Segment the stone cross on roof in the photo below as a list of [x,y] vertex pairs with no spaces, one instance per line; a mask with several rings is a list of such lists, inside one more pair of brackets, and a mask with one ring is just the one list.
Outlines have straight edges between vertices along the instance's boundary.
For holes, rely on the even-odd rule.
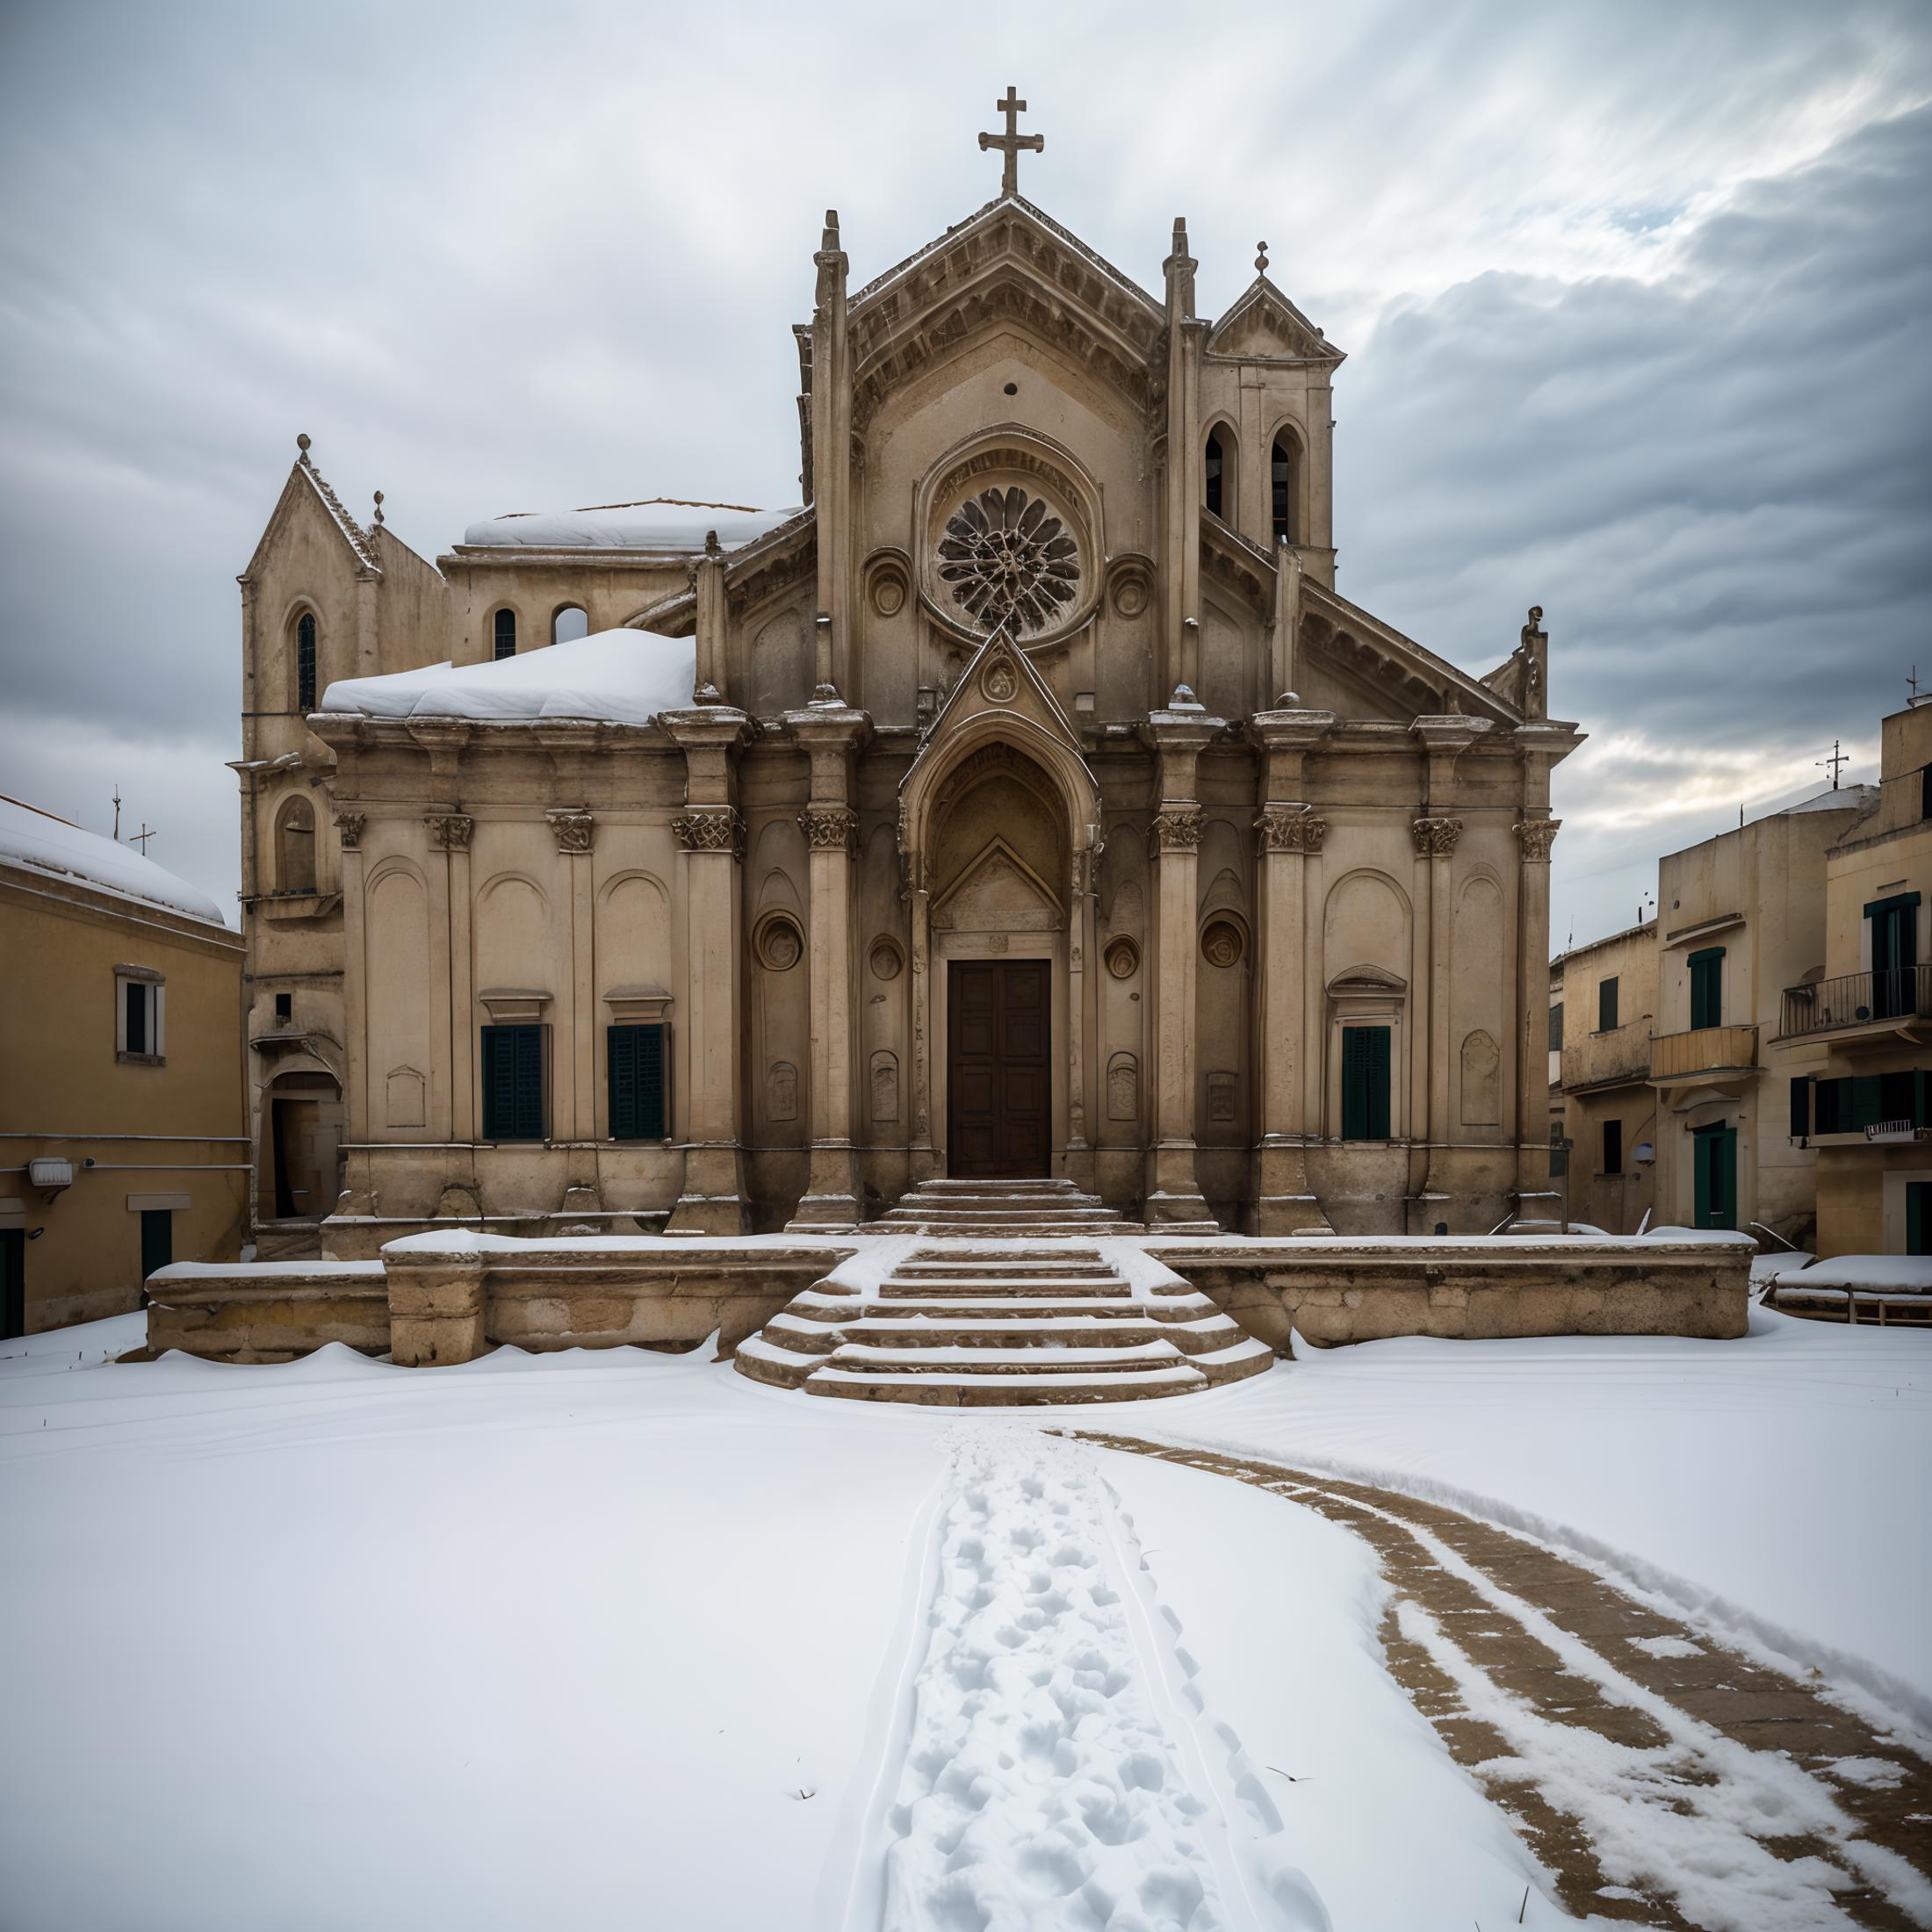
[[978,133],[978,144],[982,152],[999,148],[1004,155],[1001,195],[1018,195],[1017,155],[1022,150],[1043,152],[1044,136],[1037,133],[1023,135],[1017,133],[1017,115],[1027,111],[1027,102],[1017,97],[1015,90],[1010,83],[1005,98],[995,102],[996,110],[1005,115],[1006,129],[1004,134]]

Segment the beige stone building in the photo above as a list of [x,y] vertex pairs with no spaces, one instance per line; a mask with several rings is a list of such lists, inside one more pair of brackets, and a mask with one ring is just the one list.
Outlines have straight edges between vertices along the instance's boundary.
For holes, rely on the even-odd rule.
[[1553,1049],[1560,1048],[1556,1080],[1566,1136],[1569,1141],[1569,1218],[1618,1234],[1635,1233],[1654,1205],[1656,1132],[1655,1095],[1649,1085],[1659,962],[1657,926],[1645,921],[1590,944],[1571,948],[1552,962]]
[[244,1135],[240,1036],[242,942],[205,894],[129,847],[11,799],[0,799],[0,977],[8,992],[0,1017],[0,1337],[135,1309],[146,1275],[172,1261],[233,1259],[245,1231],[249,1164]]
[[1829,853],[1860,825],[1875,802],[1866,788],[1829,792],[1664,858],[1660,861],[1657,988],[1650,1077],[1657,1099],[1656,1219],[1661,1224],[1771,1231],[1801,1247],[1812,1244],[1818,1203],[1817,1151],[1794,1118],[1792,1088],[1827,1070],[1823,1034],[1807,1027],[1791,1027],[1789,989],[1823,978],[1827,966],[1826,880]]
[[1919,705],[1883,720],[1879,795],[1876,808],[1849,828],[1825,856],[1823,969],[1784,987],[1780,1034],[1791,1063],[1791,1128],[1815,1150],[1818,1254],[1932,1254],[1932,1098],[1926,1090],[1932,1080],[1932,932],[1927,922],[1932,902],[1932,709]]
[[1340,595],[1331,523],[1333,347],[1265,271],[1219,318],[1199,315],[1186,225],[1177,222],[1156,289],[1145,290],[1018,194],[1010,147],[1003,192],[919,253],[854,287],[835,215],[818,241],[811,317],[797,326],[802,504],[772,510],[654,500],[479,521],[433,566],[343,508],[304,447],[242,581],[248,699],[243,776],[255,1219],[264,1252],[368,1255],[395,1234],[461,1220],[513,1232],[843,1229],[934,1176],[1061,1176],[1146,1222],[1182,1229],[1479,1231],[1546,1204],[1548,774],[1579,734],[1547,716],[1547,643],[1536,610],[1490,671],[1466,674]]

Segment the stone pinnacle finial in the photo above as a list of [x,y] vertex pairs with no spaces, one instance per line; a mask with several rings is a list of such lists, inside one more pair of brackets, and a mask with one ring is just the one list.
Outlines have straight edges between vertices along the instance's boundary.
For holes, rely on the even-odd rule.
[[1267,242],[1264,240],[1258,242],[1258,253],[1255,264],[1258,273],[1265,274],[1268,265]]
[[374,522],[379,525],[385,522],[382,506],[385,493],[378,489],[373,493],[374,508]]
[[1171,252],[1181,256],[1186,252],[1188,238],[1185,216],[1177,216],[1173,222],[1171,243]]
[[306,433],[298,433],[297,441],[301,460],[306,463],[309,460],[308,452],[311,446],[311,437]]
[[826,209],[821,246],[825,252],[837,251],[840,246],[839,216],[836,209]]
[[709,557],[717,557],[723,553],[717,531],[713,528],[705,532],[705,554]]
[[1002,197],[1018,196],[1017,157],[1020,151],[1043,152],[1044,136],[1038,134],[1020,135],[1017,131],[1017,115],[1028,110],[1027,102],[1018,97],[1016,89],[1009,83],[1005,98],[995,102],[996,111],[1005,117],[1005,132],[998,135],[981,132],[977,138],[981,152],[998,150],[1003,154]]

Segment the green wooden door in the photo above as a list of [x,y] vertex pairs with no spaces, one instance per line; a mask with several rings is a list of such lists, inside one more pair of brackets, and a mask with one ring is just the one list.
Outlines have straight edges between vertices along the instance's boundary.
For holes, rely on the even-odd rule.
[[25,1334],[25,1229],[12,1229],[0,1231],[0,1340],[16,1338]]
[[1932,1255],[1932,1183],[1913,1182],[1906,1186],[1907,1228],[1906,1253],[1912,1256]]
[[1730,1127],[1712,1127],[1696,1130],[1693,1138],[1694,1186],[1694,1225],[1699,1228],[1734,1229],[1736,1223],[1736,1134]]
[[1872,980],[1872,1013],[1878,1019],[1914,1013],[1916,1005],[1916,940],[1918,895],[1914,893],[1872,904],[1866,908],[1871,925]]

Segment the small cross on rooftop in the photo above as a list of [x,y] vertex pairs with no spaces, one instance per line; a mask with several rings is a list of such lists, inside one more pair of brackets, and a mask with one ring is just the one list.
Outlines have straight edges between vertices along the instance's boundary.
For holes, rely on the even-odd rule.
[[1044,136],[1037,133],[1023,135],[1017,133],[1017,116],[1028,109],[1027,101],[1018,98],[1015,89],[1010,83],[1005,97],[995,103],[996,110],[1005,115],[1006,129],[1004,134],[978,133],[978,146],[983,152],[997,148],[1004,152],[1002,196],[1018,194],[1017,156],[1020,150],[1043,152]]

